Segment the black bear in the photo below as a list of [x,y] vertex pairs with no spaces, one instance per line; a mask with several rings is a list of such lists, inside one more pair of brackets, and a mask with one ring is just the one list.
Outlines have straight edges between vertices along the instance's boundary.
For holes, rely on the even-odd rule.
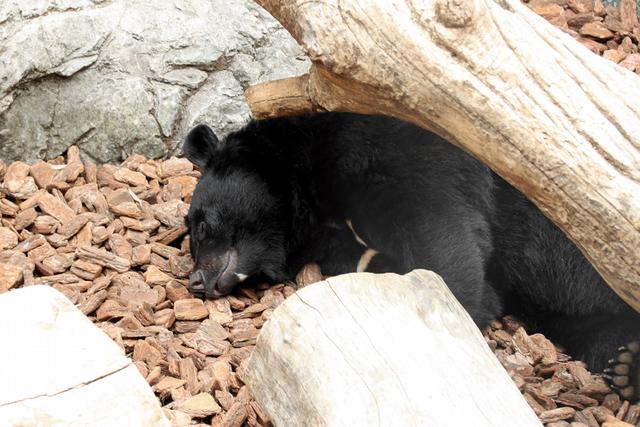
[[437,272],[480,327],[505,314],[515,314],[534,329],[565,346],[574,357],[586,361],[593,370],[608,369],[609,377],[623,396],[636,399],[639,393],[640,316],[614,293],[576,247],[525,197],[476,159],[434,134],[392,118],[342,113],[325,113],[251,122],[222,141],[204,124],[191,130],[183,145],[185,155],[203,171],[196,189],[187,219],[191,235],[191,252],[196,264],[190,279],[190,291],[210,297],[226,294],[247,277],[261,275],[276,281],[291,279],[303,264],[316,260],[326,274],[335,274],[353,271],[362,251],[359,241],[383,255],[393,271],[401,274],[420,267]]

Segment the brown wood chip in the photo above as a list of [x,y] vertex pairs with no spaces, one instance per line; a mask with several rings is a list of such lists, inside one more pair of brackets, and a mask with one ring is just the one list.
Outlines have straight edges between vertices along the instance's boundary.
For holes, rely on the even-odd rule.
[[200,320],[208,317],[208,311],[204,305],[203,301],[199,299],[191,298],[193,299],[183,299],[175,301],[174,308],[176,319],[181,320]]
[[78,247],[75,253],[78,258],[106,267],[111,268],[119,272],[125,272],[129,270],[130,266],[130,262],[127,260],[103,249],[91,247]]
[[575,414],[575,409],[568,407],[558,408],[549,410],[542,412],[539,416],[540,420],[544,423],[556,422],[559,421],[573,418]]
[[74,219],[75,214],[71,208],[66,203],[66,202],[45,192],[46,193],[41,193],[37,199],[37,205],[43,212],[57,219],[60,223],[65,224]]

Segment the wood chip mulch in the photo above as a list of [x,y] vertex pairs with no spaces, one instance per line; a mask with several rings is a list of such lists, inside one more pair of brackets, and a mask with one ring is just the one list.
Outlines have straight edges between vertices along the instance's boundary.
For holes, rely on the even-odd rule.
[[[178,158],[158,162],[134,154],[120,166],[105,165],[97,166],[90,161],[81,162],[76,147],[70,147],[66,161],[61,157],[48,162],[0,164],[0,293],[22,286],[38,284],[50,285],[61,292],[132,357],[139,370],[152,387],[174,425],[251,426],[269,425],[268,418],[242,381],[242,372],[261,328],[276,307],[298,288],[321,278],[319,270],[310,267],[302,270],[295,283],[240,288],[232,295],[220,299],[203,301],[192,297],[186,287],[192,265],[184,220],[199,173],[187,160]],[[609,390],[600,377],[591,375],[580,362],[571,361],[540,334],[530,335],[514,320],[506,317],[485,332],[487,341],[541,420],[551,426],[594,426],[619,427],[639,424],[640,406],[623,402]],[[611,424],[610,419],[622,420],[630,424]]]
[[619,0],[619,6],[609,4],[605,5],[602,0],[524,0],[528,7],[554,25],[573,37],[593,52],[606,58],[633,72],[640,74],[640,28],[636,0]]
[[494,321],[484,332],[485,339],[509,374],[531,407],[545,425],[553,427],[599,427],[623,427],[640,426],[640,404],[631,405],[629,401],[622,401],[618,395],[612,392],[600,376],[591,374],[582,362],[574,361],[541,334],[529,335],[518,321],[508,315],[500,321]]
[[283,284],[239,290],[237,294],[213,301],[192,298],[186,287],[192,266],[184,220],[199,173],[187,159],[174,158],[164,161],[148,160],[138,155],[131,156],[121,166],[101,165],[81,161],[76,147],[70,147],[66,160],[60,157],[48,162],[0,164],[0,293],[13,288],[38,284],[50,285],[61,292],[132,357],[139,370],[152,387],[174,425],[255,426],[270,425],[261,407],[252,398],[240,378],[243,366],[253,347],[260,328],[274,310],[295,289]]

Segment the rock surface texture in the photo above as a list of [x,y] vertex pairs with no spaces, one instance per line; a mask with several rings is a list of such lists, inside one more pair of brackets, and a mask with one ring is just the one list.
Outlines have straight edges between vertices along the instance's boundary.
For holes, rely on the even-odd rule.
[[250,115],[242,94],[247,85],[304,73],[308,67],[308,61],[295,42],[277,22],[250,0],[176,0],[159,2],[151,0],[0,0],[0,158],[7,160],[33,160],[56,157],[73,144],[81,148],[82,155],[99,162],[115,162],[133,153],[142,153],[150,157],[161,157],[179,151],[184,132],[193,125],[205,121],[222,135],[239,127]]

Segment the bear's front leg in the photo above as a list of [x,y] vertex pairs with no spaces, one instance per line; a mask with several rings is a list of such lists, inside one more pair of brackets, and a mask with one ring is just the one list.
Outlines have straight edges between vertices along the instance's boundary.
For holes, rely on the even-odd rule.
[[389,272],[399,272],[395,261],[390,257],[364,245],[357,241],[351,230],[344,224],[333,224],[320,226],[301,249],[295,253],[288,263],[293,276],[307,263],[314,262],[320,266],[321,271],[324,275],[331,276],[362,271],[378,273]]

